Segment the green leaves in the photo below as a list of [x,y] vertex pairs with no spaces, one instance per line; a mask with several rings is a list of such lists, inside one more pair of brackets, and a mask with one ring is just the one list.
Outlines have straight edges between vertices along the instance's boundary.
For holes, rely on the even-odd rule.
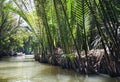
[[74,57],[75,59],[74,54],[63,54],[62,53],[61,58],[65,59],[69,58],[72,62],[73,61]]
[[[73,4],[72,2],[72,16],[73,20],[71,21],[76,21],[74,23],[74,27],[76,23],[76,29],[77,29],[76,33],[76,37],[77,45],[79,45],[78,49],[79,47],[80,51],[82,49],[86,49],[88,46],[88,40],[87,42],[90,32],[89,27],[90,29],[90,13],[89,9],[86,4],[84,0],[75,0]],[[83,45],[86,45],[86,48],[83,47]]]

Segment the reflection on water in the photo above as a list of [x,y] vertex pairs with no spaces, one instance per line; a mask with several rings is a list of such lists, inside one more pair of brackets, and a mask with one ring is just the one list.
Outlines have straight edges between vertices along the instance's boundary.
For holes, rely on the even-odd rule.
[[111,78],[106,76],[107,77],[99,76],[83,76],[72,71],[64,70],[59,67],[47,65],[48,64],[41,64],[37,62],[34,61],[33,56],[29,56],[30,55],[26,56],[12,57],[11,58],[7,57],[8,58],[2,58],[0,61],[0,82],[120,82],[120,80],[115,78]]

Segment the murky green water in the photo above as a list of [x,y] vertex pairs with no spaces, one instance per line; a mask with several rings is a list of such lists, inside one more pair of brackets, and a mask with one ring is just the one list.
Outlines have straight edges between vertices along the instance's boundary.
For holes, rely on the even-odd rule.
[[72,71],[64,70],[59,67],[47,65],[48,64],[41,64],[37,62],[35,62],[32,56],[19,56],[19,57],[3,58],[0,60],[0,82],[120,82],[120,80],[116,78],[110,78],[106,76],[107,77],[99,76],[83,76],[76,73]]

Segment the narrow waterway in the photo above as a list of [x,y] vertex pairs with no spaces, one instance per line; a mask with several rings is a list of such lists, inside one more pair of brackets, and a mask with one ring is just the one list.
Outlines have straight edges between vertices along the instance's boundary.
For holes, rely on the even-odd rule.
[[116,78],[111,78],[107,76],[85,76],[78,74],[75,72],[69,70],[61,69],[60,67],[48,65],[46,64],[42,64],[34,61],[33,56],[28,55],[28,56],[11,57],[8,57],[0,59],[0,82],[120,82],[120,80]]

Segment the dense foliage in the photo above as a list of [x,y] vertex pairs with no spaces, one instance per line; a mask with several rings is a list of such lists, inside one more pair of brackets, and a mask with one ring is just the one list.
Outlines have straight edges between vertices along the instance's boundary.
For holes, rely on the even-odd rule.
[[4,1],[2,2],[0,2],[1,6],[0,4],[0,54],[4,55],[13,54],[15,53],[13,52],[19,51],[17,52],[22,51],[24,51],[24,47],[25,43],[28,39],[29,36],[30,38],[31,33],[27,30],[29,29],[24,28],[26,27],[21,25],[22,21],[20,16],[16,15],[15,14],[10,12],[7,6],[8,6],[6,2]]

